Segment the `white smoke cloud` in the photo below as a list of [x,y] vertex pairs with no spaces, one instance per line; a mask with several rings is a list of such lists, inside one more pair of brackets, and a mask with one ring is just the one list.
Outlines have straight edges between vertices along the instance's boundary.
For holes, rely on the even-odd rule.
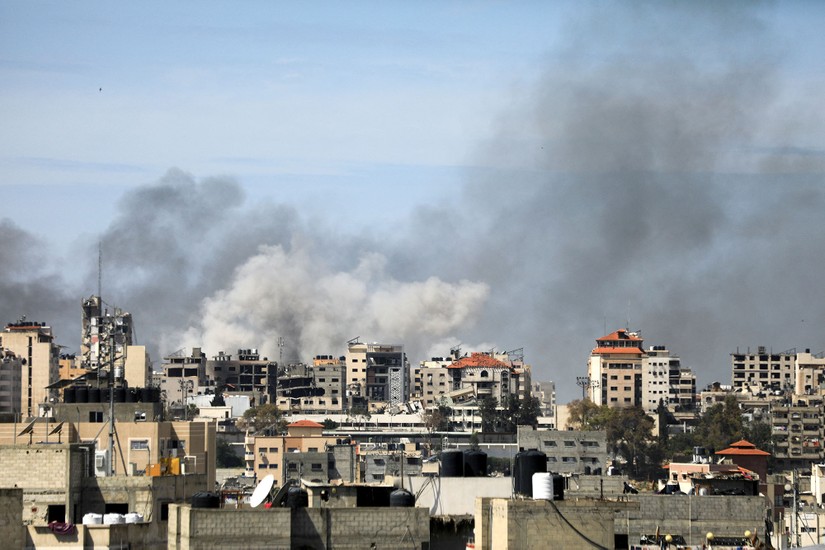
[[209,343],[210,350],[233,353],[258,341],[261,354],[273,358],[278,356],[277,343],[279,337],[284,337],[286,350],[285,361],[308,361],[314,354],[341,353],[347,340],[360,335],[371,341],[403,344],[408,351],[421,351],[433,341],[449,337],[453,331],[473,325],[488,298],[489,288],[486,284],[464,280],[451,284],[433,276],[421,281],[399,281],[386,274],[386,257],[376,253],[366,253],[351,271],[336,271],[307,245],[296,245],[289,252],[281,245],[260,247],[259,252],[239,266],[228,286],[202,301],[200,321],[185,331],[179,346],[189,348]]

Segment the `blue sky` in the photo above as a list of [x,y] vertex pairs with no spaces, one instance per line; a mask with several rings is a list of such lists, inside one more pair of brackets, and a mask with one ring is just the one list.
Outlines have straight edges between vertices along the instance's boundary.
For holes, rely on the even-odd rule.
[[707,382],[729,378],[728,354],[738,346],[825,349],[825,314],[810,298],[821,293],[825,230],[813,223],[825,207],[825,117],[819,99],[825,90],[822,27],[825,9],[819,2],[136,2],[0,2],[0,264],[0,322],[22,314],[53,323],[70,349],[76,345],[80,298],[96,290],[97,243],[105,249],[104,285],[118,305],[133,312],[155,360],[183,345],[202,345],[208,352],[245,346],[265,349],[286,334],[295,354],[335,353],[351,336],[405,343],[418,360],[459,343],[474,349],[524,349],[539,378],[551,378],[571,391],[595,339],[628,323],[647,332],[650,344],[666,344]]
[[[103,2],[4,2],[0,26],[0,107],[5,130],[0,131],[0,179],[14,210],[23,210],[34,191],[41,195],[38,214],[12,218],[26,225],[46,228],[93,197],[106,207],[127,187],[154,181],[173,165],[199,176],[222,174],[238,177],[253,194],[291,196],[302,202],[319,201],[334,188],[408,201],[422,201],[441,186],[458,184],[455,167],[467,164],[476,144],[490,135],[495,113],[506,106],[512,87],[535,78],[542,58],[558,37],[559,6],[489,2],[346,2],[143,3],[116,7]],[[306,188],[319,184],[322,194]]]

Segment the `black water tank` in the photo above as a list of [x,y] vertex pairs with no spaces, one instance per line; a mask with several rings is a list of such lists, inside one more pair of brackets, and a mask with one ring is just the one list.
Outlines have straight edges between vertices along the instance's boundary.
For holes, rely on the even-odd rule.
[[471,450],[464,453],[464,477],[486,477],[487,473],[487,454],[482,451],[475,451]]
[[65,388],[63,395],[64,403],[76,403],[76,387],[69,387]]
[[143,402],[149,402],[153,403],[158,401],[159,403],[161,394],[160,388],[156,387],[147,387],[143,388],[142,397]]
[[390,493],[390,507],[415,507],[415,496],[410,492],[403,489],[399,489]]
[[90,387],[88,391],[88,403],[97,403],[101,402],[102,392],[100,388],[94,387]]
[[308,493],[304,490],[298,487],[290,487],[287,492],[286,501],[286,506],[290,508],[304,508],[308,507]]
[[441,477],[463,477],[464,473],[464,455],[463,451],[457,450],[449,450],[441,452],[441,471],[440,473]]
[[114,389],[114,403],[122,403],[126,401],[126,389],[122,387]]
[[125,392],[125,402],[130,403],[136,402],[138,400],[135,388],[128,388],[124,390]]
[[525,495],[529,497],[533,497],[532,488],[532,478],[533,474],[547,472],[547,458],[545,453],[535,450],[530,450],[526,451],[522,451],[516,454],[513,474],[515,487],[515,493]]
[[220,508],[220,496],[216,494],[207,492],[197,492],[191,496],[191,508]]
[[553,474],[553,499],[557,501],[564,500],[565,482],[564,477],[558,474]]
[[88,403],[89,397],[89,390],[88,386],[80,386],[76,388],[76,403]]

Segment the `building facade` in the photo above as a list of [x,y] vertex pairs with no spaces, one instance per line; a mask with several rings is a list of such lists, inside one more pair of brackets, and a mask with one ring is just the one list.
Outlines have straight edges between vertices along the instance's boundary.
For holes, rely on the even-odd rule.
[[737,352],[731,354],[732,374],[732,385],[734,389],[756,393],[761,391],[789,389],[793,388],[796,357],[795,350],[778,353],[769,352],[765,346],[759,346],[754,354],[749,348],[745,353]]
[[59,379],[59,346],[55,343],[51,328],[44,323],[31,322],[23,319],[15,323],[8,323],[0,337],[0,347],[17,356],[21,365],[21,385],[19,406],[16,411],[24,418],[30,418],[39,415],[39,405],[49,402],[50,394],[48,387]]
[[588,396],[595,404],[616,407],[643,406],[643,363],[647,356],[643,348],[643,340],[638,333],[621,329],[596,340],[596,346],[592,351],[588,361],[588,376],[585,388]]

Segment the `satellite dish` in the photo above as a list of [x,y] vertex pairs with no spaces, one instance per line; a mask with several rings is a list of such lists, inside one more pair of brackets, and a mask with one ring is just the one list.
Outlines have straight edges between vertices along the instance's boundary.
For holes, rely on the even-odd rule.
[[274,475],[270,474],[265,477],[262,480],[255,489],[250,499],[250,503],[251,507],[255,508],[262,504],[267,499],[274,484]]

